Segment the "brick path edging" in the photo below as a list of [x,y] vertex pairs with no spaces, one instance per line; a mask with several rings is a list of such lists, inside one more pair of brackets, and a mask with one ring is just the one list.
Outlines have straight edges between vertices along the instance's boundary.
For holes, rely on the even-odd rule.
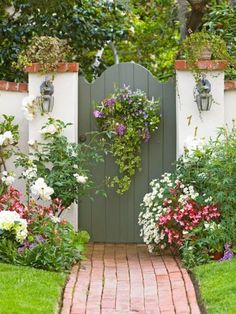
[[153,256],[147,252],[146,246],[142,245],[116,244],[90,244],[88,252],[88,259],[82,262],[80,268],[78,265],[74,266],[70,275],[69,280],[65,288],[62,307],[61,314],[109,314],[118,313],[123,314],[127,313],[154,314],[200,314],[200,310],[198,306],[194,287],[187,270],[182,267],[180,261],[171,255]]

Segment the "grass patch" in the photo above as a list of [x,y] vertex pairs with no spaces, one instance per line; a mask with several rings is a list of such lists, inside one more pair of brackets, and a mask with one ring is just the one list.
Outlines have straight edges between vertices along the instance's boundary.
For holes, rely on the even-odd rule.
[[198,284],[200,291],[200,293],[204,306],[209,314],[235,314],[236,312],[236,258],[231,261],[227,261],[219,263],[212,263],[196,267],[193,272]]
[[28,267],[21,267],[0,263],[0,314],[54,314],[59,305],[62,291],[65,284],[66,274],[62,273],[58,273],[35,269]]

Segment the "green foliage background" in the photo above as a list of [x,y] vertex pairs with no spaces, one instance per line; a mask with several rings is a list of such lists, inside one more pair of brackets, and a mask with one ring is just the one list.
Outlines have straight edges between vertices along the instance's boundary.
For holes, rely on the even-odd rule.
[[[27,79],[25,74],[20,70],[13,67],[12,63],[17,61],[19,52],[26,48],[32,37],[45,35],[56,36],[62,39],[67,39],[73,50],[73,59],[79,62],[81,71],[90,80],[103,72],[105,68],[115,63],[111,49],[106,43],[111,40],[118,50],[120,61],[134,61],[146,67],[161,80],[165,80],[173,75],[173,65],[175,57],[179,50],[179,26],[177,4],[177,0],[116,0],[112,1],[102,0],[47,0],[2,0],[0,4],[0,78],[12,81],[21,81]],[[207,11],[204,17],[204,23],[210,31],[222,35],[226,41],[230,52],[236,56],[236,50],[235,46],[236,40],[236,9],[229,8],[228,0],[221,0],[219,5],[217,0],[210,0]],[[106,47],[98,68],[94,65],[96,54],[102,47]],[[10,14],[4,10],[10,5],[13,9]],[[230,76],[235,75],[231,70]]]

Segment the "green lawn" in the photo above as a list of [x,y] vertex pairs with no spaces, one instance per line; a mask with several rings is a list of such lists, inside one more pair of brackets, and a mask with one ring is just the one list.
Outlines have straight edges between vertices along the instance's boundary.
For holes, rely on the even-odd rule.
[[195,268],[194,275],[198,282],[202,299],[208,314],[236,314],[236,258],[231,261],[227,261],[218,263],[213,263],[201,266]]
[[57,273],[34,269],[29,267],[19,267],[0,263],[0,314],[54,314],[56,309],[58,308],[61,297],[62,290],[65,284],[66,276],[64,273]]

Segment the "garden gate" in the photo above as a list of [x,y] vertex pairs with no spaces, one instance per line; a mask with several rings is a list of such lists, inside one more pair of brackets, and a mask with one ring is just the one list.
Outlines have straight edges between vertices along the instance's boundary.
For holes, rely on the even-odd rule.
[[[94,201],[87,199],[80,200],[79,205],[78,222],[79,228],[87,230],[91,236],[91,240],[95,242],[134,243],[142,242],[139,234],[138,217],[140,209],[140,204],[145,193],[149,192],[149,182],[153,179],[161,176],[163,172],[171,170],[172,164],[176,158],[176,128],[175,85],[172,79],[166,83],[160,83],[148,70],[137,64],[133,63],[122,63],[108,68],[104,73],[91,84],[85,81],[84,77],[79,77],[79,110],[78,108],[79,119],[78,123],[79,129],[79,137],[85,133],[96,129],[96,122],[92,115],[94,101],[100,101],[107,97],[114,91],[114,86],[119,87],[124,83],[128,84],[133,89],[140,89],[146,92],[150,100],[153,97],[160,100],[162,118],[158,131],[153,134],[149,144],[142,144],[142,171],[137,173],[133,179],[129,191],[120,196],[111,188],[106,189],[107,194],[106,198],[100,195],[94,197]],[[97,184],[101,184],[105,177],[117,174],[117,169],[112,157],[106,157],[105,163],[98,165],[94,173]]]

